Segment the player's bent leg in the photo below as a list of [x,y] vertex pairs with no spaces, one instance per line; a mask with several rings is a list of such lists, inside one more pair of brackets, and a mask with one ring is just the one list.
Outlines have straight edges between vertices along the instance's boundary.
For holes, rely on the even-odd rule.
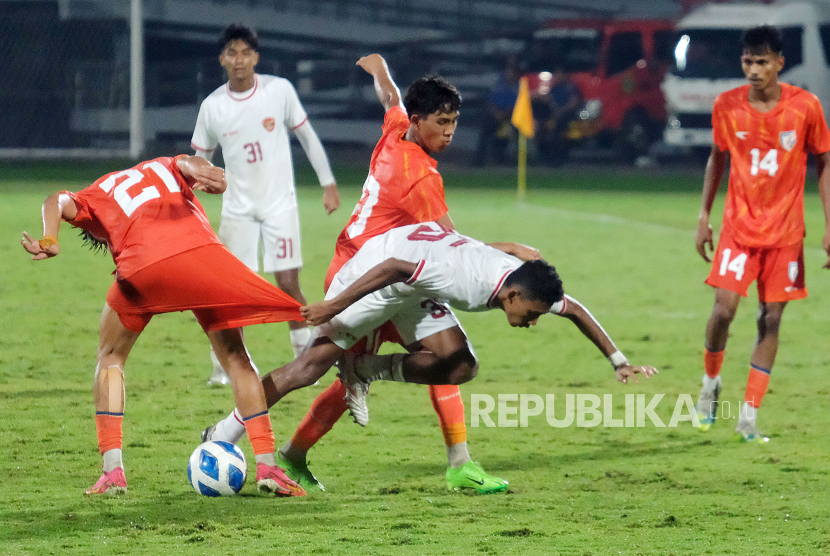
[[98,355],[93,388],[96,428],[99,450],[103,457],[102,474],[94,486],[87,490],[85,494],[115,494],[126,492],[127,488],[122,459],[122,427],[125,404],[125,392],[123,370],[127,358],[140,333],[126,328],[119,317],[106,303],[100,322]]

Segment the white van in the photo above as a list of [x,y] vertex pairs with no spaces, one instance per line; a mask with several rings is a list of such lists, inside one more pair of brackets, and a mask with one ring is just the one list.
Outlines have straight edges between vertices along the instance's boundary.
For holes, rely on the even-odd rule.
[[724,91],[746,84],[740,61],[742,32],[747,28],[767,24],[776,26],[782,32],[785,63],[780,80],[803,88],[817,95],[825,109],[825,116],[830,109],[830,0],[780,0],[772,4],[706,4],[680,19],[677,25],[678,39],[675,49],[674,63],[667,73],[662,85],[669,115],[664,140],[669,145],[680,147],[709,147],[712,143],[711,113],[716,96]]

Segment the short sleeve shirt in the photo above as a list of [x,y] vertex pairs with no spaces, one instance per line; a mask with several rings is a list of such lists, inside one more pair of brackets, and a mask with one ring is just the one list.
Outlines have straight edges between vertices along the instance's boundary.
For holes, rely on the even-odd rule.
[[361,198],[343,231],[338,238],[334,260],[329,270],[330,277],[369,239],[394,228],[411,224],[437,220],[449,212],[445,200],[442,178],[437,170],[437,163],[416,144],[403,139],[410,125],[406,111],[400,107],[393,107],[386,112],[381,138],[373,153],[370,164],[370,172],[364,184]]
[[203,208],[173,158],[164,157],[141,163],[130,169],[108,174],[79,192],[66,192],[74,201],[78,211],[71,225],[89,232],[99,240],[106,242],[115,262],[119,277],[125,278],[154,263],[182,252],[201,246],[220,243],[212,229]]
[[820,102],[814,94],[782,82],[782,94],[778,103],[770,112],[762,113],[753,108],[748,101],[749,85],[726,91],[716,98],[712,116],[714,143],[723,151],[729,150],[731,161],[730,174],[724,212],[723,231],[730,234],[737,243],[751,247],[776,248],[800,242],[805,235],[803,199],[807,157],[808,152],[816,154],[830,151],[830,134]]

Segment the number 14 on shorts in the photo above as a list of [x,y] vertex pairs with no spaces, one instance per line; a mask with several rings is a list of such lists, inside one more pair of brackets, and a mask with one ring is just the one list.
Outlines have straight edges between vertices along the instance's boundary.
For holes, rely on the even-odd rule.
[[728,248],[724,248],[721,254],[721,259],[719,269],[719,276],[726,276],[727,272],[734,272],[736,281],[741,281],[744,273],[747,259],[747,253],[737,253],[733,259],[732,256],[732,249]]

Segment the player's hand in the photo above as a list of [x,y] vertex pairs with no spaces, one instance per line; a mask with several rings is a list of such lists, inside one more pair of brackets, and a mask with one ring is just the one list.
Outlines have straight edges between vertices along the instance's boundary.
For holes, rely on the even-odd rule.
[[660,372],[653,366],[637,366],[625,365],[616,369],[615,373],[618,381],[627,385],[629,377],[637,384],[638,380],[635,374],[642,374],[647,379],[651,376]]
[[227,187],[224,169],[216,166],[199,166],[193,170],[192,177],[196,180],[193,189],[215,194],[223,193]]
[[706,262],[711,262],[711,259],[707,253],[706,247],[708,244],[709,251],[714,251],[712,226],[708,222],[708,220],[700,219],[698,225],[695,241],[697,251]]
[[380,70],[386,70],[386,63],[383,57],[379,54],[375,53],[360,58],[356,63],[356,65],[362,68],[371,75],[375,75]]
[[521,244],[515,244],[515,251],[513,255],[523,261],[538,260],[543,259],[539,250],[530,246],[525,245]]
[[29,234],[24,231],[21,243],[24,249],[29,253],[33,255],[32,260],[41,260],[59,255],[60,250],[59,245],[55,244],[49,246],[44,249],[36,239],[32,238]]
[[324,187],[323,200],[324,208],[327,214],[330,214],[339,208],[341,203],[339,193],[335,182]]
[[318,326],[329,321],[338,313],[329,302],[325,300],[302,307],[300,309],[301,314],[309,325]]

